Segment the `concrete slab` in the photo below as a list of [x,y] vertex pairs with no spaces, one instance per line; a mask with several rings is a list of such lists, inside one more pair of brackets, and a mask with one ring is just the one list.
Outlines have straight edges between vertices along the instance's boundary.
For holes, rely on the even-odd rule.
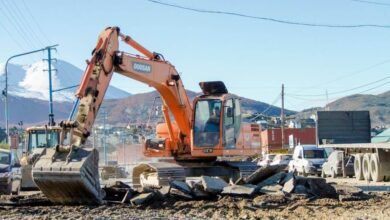
[[283,187],[279,185],[267,185],[269,186],[265,186],[260,189],[259,192],[264,194],[273,195],[279,195],[283,196],[284,195],[282,191],[282,189]]
[[172,188],[182,191],[183,193],[190,194],[192,190],[191,189],[187,184],[188,183],[186,183],[182,181],[175,180],[170,183],[170,184]]
[[257,192],[258,188],[256,185],[248,184],[244,184],[246,185],[233,185],[227,186],[223,188],[222,194],[226,195],[239,196],[251,196],[253,195]]
[[277,184],[285,177],[286,173],[282,172],[278,172],[280,173],[277,173],[266,179],[257,184],[257,186],[261,188],[262,187],[269,185],[273,185]]
[[294,192],[295,187],[296,183],[295,179],[293,178],[289,180],[284,184],[282,191],[286,193],[290,193]]
[[283,170],[284,166],[277,165],[273,165],[271,166],[267,166],[261,167],[254,172],[246,178],[244,180],[246,183],[251,184],[257,184],[266,179],[272,176],[277,173],[281,172]]
[[202,183],[203,187],[206,192],[215,193],[219,193],[223,191],[223,188],[227,186],[228,185],[225,181],[218,177],[216,177],[202,176]]
[[155,194],[151,192],[149,193],[143,193],[136,196],[129,201],[134,205],[141,205],[145,204],[149,202],[154,198]]

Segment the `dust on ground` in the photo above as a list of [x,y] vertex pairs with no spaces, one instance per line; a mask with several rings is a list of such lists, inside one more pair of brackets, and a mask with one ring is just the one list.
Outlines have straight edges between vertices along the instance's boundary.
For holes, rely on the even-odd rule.
[[[22,196],[0,196],[0,213],[1,219],[115,219],[390,219],[390,193],[370,193],[368,200],[358,201],[345,201],[341,202],[336,199],[315,199],[311,200],[302,196],[296,195],[289,197],[274,195],[261,195],[250,198],[245,198],[225,196],[218,197],[212,200],[188,201],[172,198],[161,200],[157,199],[152,203],[144,206],[136,207],[129,204],[108,204],[97,206],[68,206],[50,205],[50,202],[41,194],[37,194]],[[6,204],[7,202],[17,202],[18,206]]]

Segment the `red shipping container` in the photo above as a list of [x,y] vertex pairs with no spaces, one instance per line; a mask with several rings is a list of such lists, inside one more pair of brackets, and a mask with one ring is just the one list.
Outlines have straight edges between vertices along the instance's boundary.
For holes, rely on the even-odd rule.
[[[316,129],[314,128],[284,128],[284,135],[285,137],[284,142],[284,146],[285,148],[289,146],[289,135],[293,135],[294,140],[294,144],[316,144]],[[263,152],[267,152],[272,149],[281,149],[282,147],[282,141],[281,128],[276,128],[272,129],[268,129],[261,132],[261,142],[262,150]]]

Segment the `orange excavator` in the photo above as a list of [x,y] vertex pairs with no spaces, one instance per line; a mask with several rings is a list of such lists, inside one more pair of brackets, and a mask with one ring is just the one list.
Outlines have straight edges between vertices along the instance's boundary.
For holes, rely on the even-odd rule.
[[[224,83],[219,81],[199,83],[203,94],[195,98],[191,104],[184,87],[180,75],[172,64],[164,59],[161,54],[149,51],[128,36],[121,34],[119,27],[108,27],[100,34],[95,48],[92,52],[92,57],[89,61],[76,95],[80,102],[74,106],[69,120],[61,121],[60,143],[54,148],[47,148],[35,163],[32,170],[33,179],[42,192],[54,203],[61,204],[99,204],[104,196],[100,188],[98,168],[98,151],[84,146],[90,133],[114,71],[115,72],[153,87],[159,92],[163,103],[162,108],[165,122],[156,126],[156,137],[145,141],[144,148],[144,155],[151,157],[167,157],[175,159],[170,162],[160,162],[139,164],[133,171],[133,186],[159,186],[168,184],[174,179],[183,180],[189,176],[207,175],[235,179],[248,175],[256,169],[256,164],[249,162],[234,161],[225,159],[234,156],[250,156],[260,152],[260,125],[241,123],[240,98],[228,93]],[[143,55],[134,55],[119,51],[119,38]],[[73,120],[73,114],[77,109],[77,113]]]

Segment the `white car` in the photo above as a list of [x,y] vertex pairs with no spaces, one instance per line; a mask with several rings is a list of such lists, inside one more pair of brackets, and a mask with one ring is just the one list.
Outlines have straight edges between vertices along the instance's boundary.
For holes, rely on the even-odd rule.
[[265,154],[262,160],[257,163],[257,165],[261,167],[263,166],[267,166],[272,162],[276,155],[277,154]]
[[323,148],[319,148],[315,145],[299,145],[295,147],[293,157],[289,164],[289,171],[306,176],[310,174],[320,176],[322,171],[322,166],[326,159],[326,153]]
[[288,166],[290,162],[292,159],[292,155],[290,154],[279,154],[275,156],[273,160],[270,164],[271,165],[283,165]]

